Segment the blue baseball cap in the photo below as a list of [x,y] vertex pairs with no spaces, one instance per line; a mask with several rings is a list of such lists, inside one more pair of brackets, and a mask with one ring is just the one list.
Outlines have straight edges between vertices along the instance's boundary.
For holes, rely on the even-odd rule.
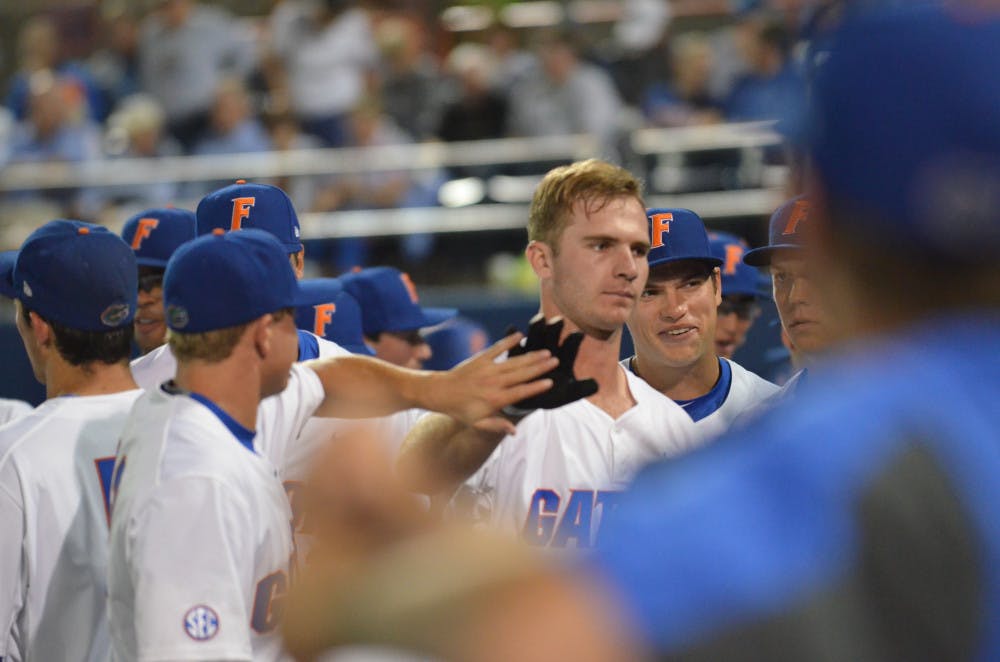
[[19,251],[4,252],[0,258],[0,293],[20,300],[24,306],[51,322],[81,331],[106,331],[131,325],[137,306],[137,268],[135,254],[121,238],[102,226],[71,220],[54,220],[42,226],[29,235]]
[[425,339],[432,351],[432,357],[424,362],[423,368],[430,370],[448,370],[470,357],[486,348],[489,344],[489,338],[488,334],[483,326],[473,321],[463,317],[456,317],[426,335]]
[[339,280],[335,278],[319,278],[300,281],[300,287],[305,292],[314,293],[323,298],[321,302],[296,308],[295,318],[297,327],[336,343],[352,353],[372,356],[376,353],[365,344],[363,336],[361,308],[356,299],[344,289]]
[[220,232],[199,238],[180,246],[168,263],[164,279],[163,294],[167,325],[171,330],[187,333],[201,333],[241,325],[278,310],[321,303],[323,298],[318,293],[302,291],[283,246],[273,235],[259,230]]
[[761,298],[767,298],[764,289],[768,280],[760,271],[746,264],[742,260],[743,255],[750,250],[746,241],[742,238],[728,232],[709,232],[710,248],[714,256],[722,260],[721,271],[722,295],[745,295]]
[[803,245],[803,231],[807,227],[810,207],[809,201],[803,196],[799,196],[788,201],[781,206],[772,214],[769,224],[769,242],[767,246],[757,248],[746,252],[743,256],[743,263],[756,267],[769,266],[774,252],[783,249],[801,249]]
[[995,70],[1000,57],[1000,12],[984,3],[912,3],[849,17],[832,35],[825,61],[817,70],[802,139],[827,198],[841,204],[848,212],[830,220],[887,246],[966,261],[993,260],[1000,243],[1000,78]]
[[352,294],[361,306],[364,335],[373,336],[381,332],[408,331],[435,326],[455,316],[458,310],[450,308],[425,308],[420,306],[416,289],[408,275],[392,267],[373,267],[342,276],[341,281],[345,290]]
[[172,208],[155,208],[143,211],[129,218],[124,225],[121,236],[125,242],[129,244],[135,253],[138,265],[143,266],[164,268],[173,252],[182,244],[196,238],[196,218],[194,213],[187,210]]
[[204,197],[199,203],[196,211],[198,236],[206,235],[220,229],[226,232],[253,228],[268,232],[279,240],[287,253],[297,253],[303,249],[300,237],[300,225],[292,202],[282,189],[268,184],[249,184],[241,179],[234,184],[215,191]]
[[697,260],[719,267],[723,262],[713,255],[710,249],[707,232],[703,221],[696,213],[690,210],[677,208],[653,208],[646,211],[651,241],[651,247],[648,257],[649,267],[684,260]]

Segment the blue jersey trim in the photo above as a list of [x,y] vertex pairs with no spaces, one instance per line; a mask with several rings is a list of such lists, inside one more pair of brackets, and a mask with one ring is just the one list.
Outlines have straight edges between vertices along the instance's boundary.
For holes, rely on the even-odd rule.
[[732,384],[732,374],[731,367],[728,363],[719,357],[720,375],[716,383],[710,391],[704,395],[690,400],[675,400],[691,417],[696,422],[702,420],[719,409],[726,400]]
[[160,387],[167,393],[173,395],[186,395],[208,408],[234,436],[238,442],[252,452],[256,452],[253,443],[256,432],[243,426],[208,398],[200,394],[183,390],[176,386],[173,381],[165,383]]
[[319,358],[319,347],[317,337],[307,331],[297,330],[299,342],[299,347],[298,362]]

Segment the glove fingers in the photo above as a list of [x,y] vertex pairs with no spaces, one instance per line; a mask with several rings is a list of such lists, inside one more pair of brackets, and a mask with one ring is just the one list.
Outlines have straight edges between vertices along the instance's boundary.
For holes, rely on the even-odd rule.
[[549,349],[553,355],[557,354],[559,347],[559,342],[564,324],[562,317],[557,317],[548,321],[544,330],[545,335],[544,340],[545,347]]
[[582,332],[577,331],[569,334],[563,342],[554,353],[559,360],[559,367],[572,373],[572,368],[584,337]]
[[529,325],[525,347],[527,352],[545,348],[545,335],[546,321],[543,315],[540,313],[533,317]]

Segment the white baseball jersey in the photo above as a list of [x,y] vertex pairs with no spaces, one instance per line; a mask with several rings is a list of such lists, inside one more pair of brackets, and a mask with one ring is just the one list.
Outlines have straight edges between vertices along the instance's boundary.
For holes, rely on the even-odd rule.
[[106,619],[106,586],[109,489],[117,443],[130,409],[142,391],[133,390],[109,395],[59,397],[48,400],[32,412],[0,429],[0,657],[6,662],[27,660],[107,660],[109,646]]
[[584,398],[554,410],[536,410],[517,424],[516,434],[506,436],[483,466],[460,489],[454,500],[459,512],[473,509],[473,518],[516,533],[533,545],[557,547],[589,547],[595,544],[602,517],[612,517],[620,493],[640,468],[658,459],[686,451],[698,443],[692,420],[680,407],[626,369],[627,385],[637,404],[616,419]]
[[[277,631],[280,607],[294,562],[290,524],[291,512],[274,463],[253,448],[253,432],[243,428],[216,407],[198,396],[158,388],[146,392],[137,402],[123,435],[116,468],[109,557],[110,628],[114,660],[276,660],[285,658]],[[274,401],[285,401],[287,418],[280,422],[263,420],[265,407],[261,407],[257,434],[283,434],[292,439],[325,396],[320,381],[311,370],[294,365],[288,387]]]
[[[707,394],[692,400],[676,401],[693,419],[700,438],[704,441],[714,438],[726,431],[744,413],[754,409],[779,391],[779,387],[751,372],[731,360],[719,356],[720,376],[713,388]],[[620,365],[632,372],[632,357],[621,361]]]
[[20,400],[0,398],[0,426],[21,417],[32,411],[33,407],[28,403]]
[[[147,354],[132,361],[130,366],[134,380],[142,388],[148,390],[174,378],[177,364],[168,343],[153,350]],[[325,358],[333,356],[350,355],[350,352],[333,342],[305,331],[299,331],[300,337],[300,355],[305,344],[300,336],[308,336],[315,340],[315,345],[308,343],[313,351],[309,351],[303,359],[317,358]]]

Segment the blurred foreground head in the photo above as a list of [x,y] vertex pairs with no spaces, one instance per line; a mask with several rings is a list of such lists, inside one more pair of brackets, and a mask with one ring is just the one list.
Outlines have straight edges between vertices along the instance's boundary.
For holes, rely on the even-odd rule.
[[1000,9],[995,2],[915,3],[847,19],[831,39],[829,48],[816,72],[809,108],[796,137],[810,161],[806,195],[812,200],[815,240],[806,242],[841,333],[852,334],[889,329],[944,309],[997,307],[1000,303],[1000,278],[991,266],[1000,244],[1000,82],[993,69],[1000,54]]

